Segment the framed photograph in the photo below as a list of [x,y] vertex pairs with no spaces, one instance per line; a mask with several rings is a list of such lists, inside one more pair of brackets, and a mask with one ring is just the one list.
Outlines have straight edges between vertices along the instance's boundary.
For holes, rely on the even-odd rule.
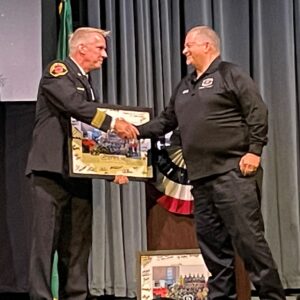
[[208,288],[207,287],[207,281],[210,274],[204,262],[199,249],[185,249],[183,250],[169,250],[153,251],[139,252],[137,261],[138,291],[138,300],[166,299],[187,300],[203,300],[207,299]]
[[[119,138],[115,132],[111,131],[105,132],[95,128],[90,125],[71,118],[71,135],[69,144],[70,166],[70,176],[77,177],[105,178],[106,179],[113,178],[117,175],[123,175],[127,176],[132,180],[145,180],[153,177],[153,169],[151,157],[151,151],[152,145],[150,139],[130,140],[126,140]],[[135,125],[140,125],[149,121],[151,117],[151,108],[114,106],[106,106],[100,109],[106,112],[109,116],[123,118],[127,121]]]

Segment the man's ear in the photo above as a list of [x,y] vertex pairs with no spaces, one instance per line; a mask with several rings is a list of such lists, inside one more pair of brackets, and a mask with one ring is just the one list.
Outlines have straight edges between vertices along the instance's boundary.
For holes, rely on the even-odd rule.
[[80,44],[78,47],[79,51],[81,54],[85,54],[86,50],[86,46],[84,44]]

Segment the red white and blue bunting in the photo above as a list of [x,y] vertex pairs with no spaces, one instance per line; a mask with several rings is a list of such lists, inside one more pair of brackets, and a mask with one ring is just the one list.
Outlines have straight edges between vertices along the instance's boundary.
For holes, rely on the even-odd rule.
[[169,211],[178,214],[189,215],[193,213],[193,197],[191,193],[191,186],[188,179],[186,165],[184,161],[180,144],[179,131],[174,131],[171,137],[169,146],[163,146],[157,152],[157,161],[156,161],[158,170],[156,183],[154,185],[163,195],[156,200],[163,207]]

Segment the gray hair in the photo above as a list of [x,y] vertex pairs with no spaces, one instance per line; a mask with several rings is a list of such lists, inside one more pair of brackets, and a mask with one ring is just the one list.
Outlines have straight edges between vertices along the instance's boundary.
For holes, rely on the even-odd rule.
[[70,54],[74,52],[78,46],[79,45],[83,43],[87,43],[90,37],[90,34],[94,34],[95,33],[99,34],[105,38],[109,35],[110,31],[103,30],[98,28],[88,27],[81,27],[77,29],[76,29],[74,33],[72,33],[69,37],[69,50]]
[[206,37],[213,46],[214,47],[216,51],[220,52],[221,50],[221,44],[220,39],[218,35],[211,27],[207,26],[197,26],[192,28],[187,32],[190,33],[194,33],[197,35]]

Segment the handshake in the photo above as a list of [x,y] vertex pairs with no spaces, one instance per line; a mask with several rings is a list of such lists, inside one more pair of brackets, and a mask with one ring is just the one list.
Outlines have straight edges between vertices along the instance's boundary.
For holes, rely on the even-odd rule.
[[[118,136],[124,139],[137,139],[138,134],[139,136],[139,132],[138,130],[135,126],[121,118],[117,118],[114,123],[112,127],[112,129],[116,132]],[[123,175],[116,175],[113,182],[120,185],[127,184],[129,181],[128,177]]]
[[135,126],[121,118],[116,118],[112,129],[116,132],[118,136],[124,139],[137,139],[138,134],[139,136],[139,132],[138,130]]

